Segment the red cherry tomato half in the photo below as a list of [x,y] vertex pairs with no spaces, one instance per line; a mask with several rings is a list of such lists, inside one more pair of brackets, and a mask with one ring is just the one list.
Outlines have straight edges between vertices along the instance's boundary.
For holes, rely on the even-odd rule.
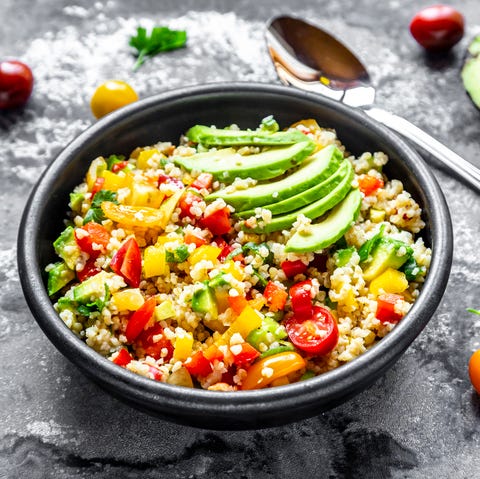
[[311,319],[304,320],[294,315],[286,321],[285,325],[289,338],[296,347],[301,350],[314,355],[324,355],[331,351],[337,344],[339,334],[337,324],[330,311],[325,308],[318,306],[313,306],[313,315]]
[[426,49],[432,51],[437,51],[448,50],[462,39],[464,32],[464,19],[461,13],[452,7],[445,5],[434,5],[419,11],[413,18],[410,24],[410,31],[412,35],[419,44]]
[[28,66],[20,61],[10,60],[0,62],[0,109],[8,109],[23,106],[28,100],[32,92],[34,79],[32,72]]
[[110,266],[113,271],[124,278],[127,284],[135,288],[139,287],[141,276],[141,254],[137,243],[134,238],[129,238],[120,248],[115,254],[110,262]]
[[291,300],[291,306],[295,316],[301,321],[307,320],[312,318],[313,314],[312,290],[312,284],[310,280],[308,280],[297,283],[290,288],[289,292]]
[[128,321],[125,333],[126,338],[128,342],[132,342],[138,337],[145,327],[153,315],[156,304],[156,301],[154,297],[147,300],[139,309],[132,314]]

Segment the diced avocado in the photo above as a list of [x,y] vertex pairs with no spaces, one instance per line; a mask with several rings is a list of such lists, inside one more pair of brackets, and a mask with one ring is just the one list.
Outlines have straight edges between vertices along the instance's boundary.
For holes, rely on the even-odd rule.
[[201,288],[196,290],[193,295],[192,300],[192,310],[196,312],[203,313],[210,313],[212,319],[216,319],[218,317],[218,313],[214,290],[207,284],[203,283]]
[[372,251],[369,259],[366,260],[362,266],[364,279],[369,282],[384,272],[388,268],[392,268],[397,270],[413,255],[413,249],[408,245],[401,241],[387,237],[379,239]]
[[83,201],[85,197],[83,193],[76,193],[72,192],[71,194],[70,192],[70,201],[69,205],[72,210],[78,212],[80,212],[81,206]]
[[[349,162],[345,161],[335,173],[320,183],[310,188],[284,200],[267,205],[262,206],[263,209],[267,209],[271,211],[273,215],[283,214],[311,204],[317,200],[326,196],[350,173],[351,169]],[[247,218],[255,215],[255,209],[251,209],[246,211],[242,211],[236,215],[243,218]]]
[[188,246],[185,244],[181,244],[173,250],[172,251],[168,250],[166,250],[166,261],[170,263],[180,263],[185,262],[189,255]]
[[262,323],[260,327],[250,332],[246,339],[246,341],[258,350],[262,350],[260,348],[261,343],[267,346],[274,342],[278,341],[287,337],[287,333],[284,326],[281,325],[272,318],[268,316],[264,316],[262,319]]
[[187,131],[186,135],[189,140],[193,142],[209,146],[241,146],[245,145],[262,146],[272,146],[287,145],[300,142],[305,140],[305,135],[298,130],[294,130],[273,133],[269,131],[261,130],[245,130],[223,129],[212,128],[204,125],[195,125]]
[[75,278],[75,273],[63,262],[59,262],[54,264],[54,267],[48,271],[48,277],[47,288],[49,296],[51,296],[60,290]]
[[211,173],[217,179],[223,181],[232,181],[236,178],[252,178],[258,180],[265,180],[281,176],[285,171],[298,165],[308,157],[315,150],[315,143],[304,136],[303,141],[286,146],[273,147],[260,153],[243,156],[233,151],[229,154],[214,152],[199,153],[191,156],[182,156],[173,157],[173,162],[189,171],[194,170]]
[[225,286],[229,285],[230,284],[225,278],[225,273],[221,272],[211,279],[209,280],[208,285],[209,287],[214,288]]
[[461,72],[461,75],[465,90],[466,90],[475,105],[480,109],[480,35],[478,35],[471,43],[468,49],[470,55],[466,60]]
[[328,215],[325,219],[318,223],[312,224],[305,230],[298,231],[286,242],[285,252],[309,252],[321,250],[333,244],[349,230],[356,218],[360,209],[362,196],[358,189],[353,189],[348,194]]
[[75,270],[76,263],[80,256],[81,252],[80,248],[77,244],[74,233],[74,229],[72,226],[68,226],[53,243],[54,248],[56,253],[64,260],[66,264],[71,270]]
[[250,228],[244,227],[245,230],[257,233],[266,233],[290,228],[297,219],[298,215],[302,214],[311,219],[317,218],[321,216],[326,212],[342,201],[351,189],[351,184],[354,174],[353,169],[350,163],[346,162],[348,173],[342,180],[329,194],[305,207],[301,208],[289,213],[272,217],[270,221],[266,223],[259,221],[256,227]]
[[353,246],[350,247],[342,249],[336,251],[334,256],[335,260],[335,263],[337,267],[342,267],[346,265],[351,259],[353,254],[356,250],[357,249]]
[[322,182],[335,172],[343,160],[343,154],[335,145],[331,145],[324,148],[304,161],[298,169],[287,176],[275,182],[261,183],[247,189],[230,192],[224,189],[213,193],[205,198],[211,200],[218,198],[223,198],[226,202],[234,207],[238,211],[242,211],[269,204],[286,199],[310,188]]
[[90,277],[78,285],[73,288],[73,300],[82,304],[92,303],[99,299],[103,299],[105,295],[107,281],[112,278],[115,274],[102,271]]

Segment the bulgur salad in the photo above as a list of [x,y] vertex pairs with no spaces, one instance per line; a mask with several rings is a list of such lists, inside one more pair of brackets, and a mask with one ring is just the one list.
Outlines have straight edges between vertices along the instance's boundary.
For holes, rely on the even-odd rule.
[[258,128],[244,131],[233,125],[223,128],[195,124],[180,139],[178,147],[167,141],[136,149],[127,157],[115,155],[93,159],[83,182],[71,193],[66,227],[52,245],[60,260],[47,266],[49,292],[57,312],[68,327],[98,353],[132,372],[166,383],[219,391],[247,390],[284,385],[316,376],[355,359],[391,331],[415,302],[429,266],[431,253],[419,234],[424,226],[420,207],[397,179],[387,178],[383,170],[388,156],[379,152],[351,156],[331,129],[320,127],[313,118],[300,121],[281,131],[274,117],[265,117]]

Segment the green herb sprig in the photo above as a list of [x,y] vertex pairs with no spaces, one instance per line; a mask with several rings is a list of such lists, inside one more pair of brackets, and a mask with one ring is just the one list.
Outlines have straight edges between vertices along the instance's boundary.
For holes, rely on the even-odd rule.
[[137,70],[145,61],[148,57],[152,57],[160,53],[180,48],[185,46],[187,38],[186,31],[182,30],[172,30],[167,27],[153,27],[149,35],[144,27],[137,27],[137,35],[130,37],[129,45],[137,50],[137,60],[134,66],[134,70]]

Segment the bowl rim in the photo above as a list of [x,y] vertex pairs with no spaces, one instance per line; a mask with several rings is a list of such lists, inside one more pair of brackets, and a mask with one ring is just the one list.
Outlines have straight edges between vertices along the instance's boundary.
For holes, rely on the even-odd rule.
[[[148,407],[161,402],[161,409],[181,415],[210,414],[214,416],[240,418],[246,414],[253,414],[257,417],[265,413],[288,411],[290,407],[302,408],[344,396],[346,392],[354,390],[372,375],[379,377],[413,341],[427,324],[441,300],[447,284],[453,256],[453,235],[449,210],[442,192],[430,169],[416,151],[397,135],[358,109],[354,109],[334,100],[290,87],[254,82],[222,82],[171,89],[131,104],[104,117],[82,132],[61,151],[45,170],[30,194],[21,219],[17,243],[19,274],[23,291],[29,307],[38,324],[57,349],[89,376],[108,388],[122,388],[122,395]],[[419,297],[405,317],[387,336],[352,361],[317,377],[278,388],[269,388],[251,391],[219,392],[175,386],[145,378],[116,365],[92,349],[66,326],[55,311],[46,291],[36,250],[42,201],[56,176],[82,148],[83,143],[101,135],[114,125],[166,102],[173,102],[190,97],[227,94],[236,95],[243,93],[273,94],[292,97],[334,110],[372,130],[375,135],[391,145],[406,162],[409,170],[414,174],[430,205],[431,225],[432,256],[430,268]]]

